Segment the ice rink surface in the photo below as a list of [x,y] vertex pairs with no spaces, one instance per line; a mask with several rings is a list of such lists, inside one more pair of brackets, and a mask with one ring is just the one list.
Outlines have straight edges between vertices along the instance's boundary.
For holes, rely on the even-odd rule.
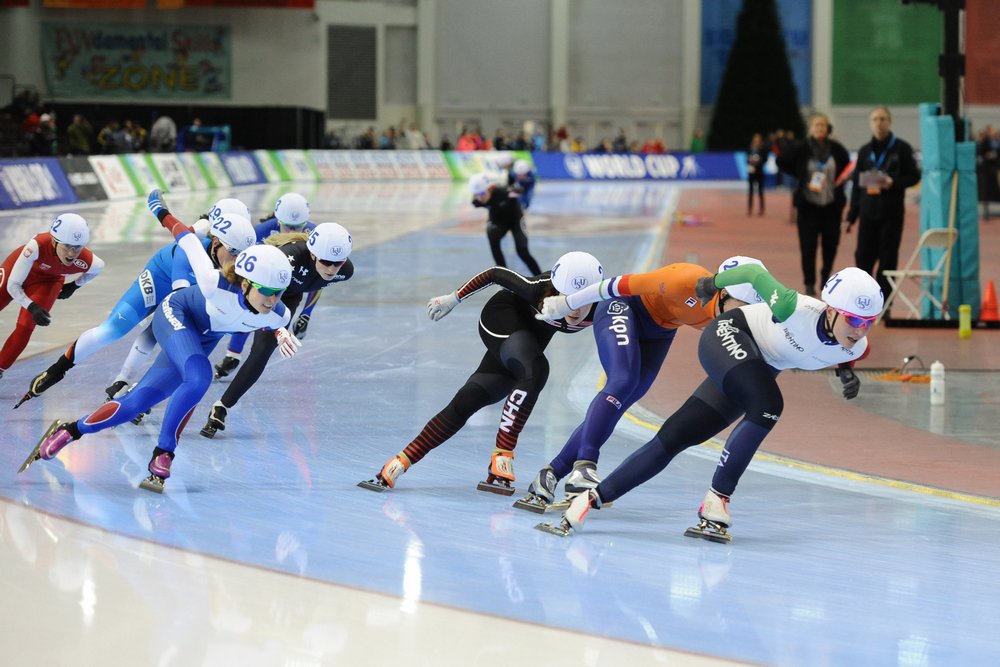
[[[50,391],[12,411],[28,384],[83,330],[100,322],[155,250],[172,240],[139,201],[87,204],[77,209],[93,227],[92,249],[109,264],[105,274],[53,309],[53,325],[37,331],[28,352],[0,379],[0,643],[8,665],[304,666],[335,665],[712,665],[961,667],[1000,664],[1000,503],[915,492],[762,457],[745,475],[733,506],[735,539],[729,546],[684,537],[712,475],[719,449],[706,446],[682,455],[660,476],[592,516],[582,532],[564,539],[532,529],[541,517],[510,507],[578,424],[601,379],[592,334],[556,335],[548,349],[552,374],[516,449],[517,494],[510,498],[476,491],[492,450],[501,405],[481,410],[461,432],[403,475],[394,491],[380,494],[357,488],[412,439],[464,382],[483,354],[476,323],[489,294],[475,295],[438,323],[427,319],[425,304],[492,264],[484,232],[485,212],[470,208],[464,187],[447,184],[292,185],[166,196],[173,213],[189,222],[222,196],[237,196],[263,216],[282,192],[295,188],[310,200],[314,222],[339,221],[353,233],[355,278],[324,291],[298,357],[272,361],[262,379],[231,412],[225,430],[209,441],[197,433],[224,384],[214,382],[184,434],[163,496],[139,490],[163,415],[161,405],[142,423],[91,435],[17,476],[17,469],[52,419],[81,417],[99,406],[124,357],[131,335],[86,360]],[[569,249],[599,256],[609,275],[652,269],[660,264],[682,190],[663,184],[578,185],[543,183],[528,214],[531,250],[544,268]],[[660,422],[640,409],[603,448],[600,469],[605,474],[652,435]],[[58,210],[0,212],[0,249],[5,254],[42,230]],[[864,433],[843,423],[844,447],[865,447]],[[0,314],[0,335],[9,334],[17,311],[11,306]],[[523,270],[508,238],[505,249],[512,268]],[[997,405],[974,405],[980,419]]]

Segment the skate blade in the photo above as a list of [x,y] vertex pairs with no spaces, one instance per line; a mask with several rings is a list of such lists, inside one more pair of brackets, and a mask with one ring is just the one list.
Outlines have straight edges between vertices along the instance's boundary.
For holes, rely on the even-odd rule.
[[699,538],[719,543],[727,544],[732,542],[732,536],[725,532],[721,532],[707,526],[704,527],[700,526],[691,527],[686,530],[684,535],[688,537]]
[[568,526],[561,525],[555,525],[548,523],[537,523],[534,529],[561,537],[568,537],[570,534],[570,530]]
[[493,484],[482,480],[477,486],[477,490],[485,492],[493,493],[505,496],[512,496],[515,492],[515,488],[509,485]]
[[29,391],[13,406],[13,409],[16,409],[35,396]]
[[206,438],[213,439],[217,431],[216,429],[207,425],[200,430],[200,435]]
[[164,482],[152,475],[139,482],[139,488],[159,494],[163,494],[164,488]]
[[532,496],[527,497],[516,501],[511,505],[515,508],[538,514],[544,514],[551,504],[545,502],[545,501]]
[[390,490],[389,487],[382,484],[376,480],[372,479],[359,482],[356,486],[372,491],[382,493]]
[[50,435],[56,431],[60,423],[60,420],[55,420],[48,428],[29,455],[18,470],[18,474],[22,473],[30,467],[33,463],[41,458],[39,453],[41,445]]

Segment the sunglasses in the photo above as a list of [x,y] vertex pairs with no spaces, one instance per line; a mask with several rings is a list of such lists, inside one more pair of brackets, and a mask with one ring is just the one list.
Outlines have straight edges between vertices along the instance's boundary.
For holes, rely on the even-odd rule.
[[234,248],[225,245],[220,243],[221,247],[232,256],[238,256],[240,251]]
[[80,245],[72,245],[60,242],[61,245],[65,248],[67,252],[71,253],[83,251],[82,250],[84,246]]
[[317,261],[322,265],[326,267],[342,266],[347,260],[328,260],[318,259]]
[[286,288],[274,288],[266,287],[252,281],[248,281],[250,285],[258,291],[262,296],[269,297],[279,295],[284,292]]
[[877,318],[877,316],[858,316],[839,309],[835,309],[845,320],[852,328],[866,328],[871,326]]

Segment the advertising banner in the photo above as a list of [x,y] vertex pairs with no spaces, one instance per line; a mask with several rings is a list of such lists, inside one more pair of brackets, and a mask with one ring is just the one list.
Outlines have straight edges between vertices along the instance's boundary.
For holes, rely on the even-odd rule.
[[264,174],[254,157],[252,153],[244,151],[232,151],[218,154],[232,185],[258,184],[268,182]]
[[354,180],[357,178],[347,151],[337,150],[310,150],[309,155],[318,172],[320,180],[324,182],[338,182]]
[[465,181],[474,174],[484,172],[494,177],[499,178],[506,175],[508,166],[517,160],[522,159],[532,163],[532,153],[525,151],[450,151],[444,154],[455,180]]
[[199,98],[204,100],[229,98],[231,83],[230,61],[231,57],[230,33],[228,26],[191,24],[184,25],[59,22],[43,22],[41,28],[42,61],[48,90],[52,98],[83,97],[143,99]]
[[167,192],[186,192],[192,189],[188,176],[179,159],[177,154],[169,153],[155,153],[144,156],[158,174]]
[[119,156],[127,168],[130,171],[141,197],[156,189],[166,190],[166,185],[155,169],[152,163],[147,160],[145,154],[127,154]]
[[219,154],[211,152],[196,153],[196,159],[203,167],[210,181],[214,182],[213,187],[222,187],[232,185],[233,182]]
[[8,159],[0,160],[0,209],[14,209],[31,206],[75,203],[78,198],[63,172],[56,158],[30,158],[28,159]]
[[729,180],[740,179],[740,169],[734,153],[721,153],[679,154],[591,154],[561,153],[534,153],[538,178],[582,180]]
[[90,162],[86,156],[68,156],[58,158],[59,163],[77,196],[80,201],[93,201],[106,200],[107,196]]
[[200,153],[189,152],[175,154],[186,174],[192,190],[199,190],[212,189],[216,187],[215,183],[199,158]]
[[[444,153],[437,151],[418,151],[418,158],[427,179],[438,180],[452,180],[452,175],[445,157]],[[530,154],[528,158],[530,162]]]
[[266,150],[254,150],[253,154],[258,166],[262,172],[267,182],[282,182],[290,180],[288,174],[278,160],[274,151]]
[[319,180],[318,174],[307,154],[304,150],[280,150],[274,151],[274,154],[292,181],[308,181],[310,182]]
[[97,175],[106,194],[109,199],[121,199],[140,195],[138,184],[134,182],[123,162],[118,156],[108,155],[104,156],[90,156],[88,159]]

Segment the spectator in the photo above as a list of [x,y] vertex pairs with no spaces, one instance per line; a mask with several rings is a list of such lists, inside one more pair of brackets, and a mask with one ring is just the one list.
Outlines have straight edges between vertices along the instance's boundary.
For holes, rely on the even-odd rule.
[[394,150],[397,146],[397,138],[396,127],[390,126],[381,136],[379,140],[379,149],[384,150]]
[[504,129],[498,128],[496,131],[492,142],[494,150],[500,151],[509,150],[510,146],[507,140]]
[[375,147],[375,128],[370,126],[366,131],[359,136],[356,142],[357,148],[361,150],[373,150]]
[[149,136],[149,149],[153,152],[172,152],[176,150],[177,130],[176,124],[170,116],[164,114],[156,117],[152,125]]
[[830,138],[832,126],[826,114],[817,113],[810,118],[809,135],[804,141],[796,143],[783,152],[778,163],[780,169],[789,173],[798,180],[793,196],[793,203],[797,210],[796,222],[798,229],[802,268],[806,296],[816,296],[816,261],[817,247],[821,242],[822,256],[819,285],[824,285],[831,274],[839,243],[841,219],[846,200],[842,183],[838,183],[838,177],[850,163],[849,154],[842,144]]
[[125,120],[123,130],[127,138],[128,148],[127,152],[139,152],[144,151],[146,147],[147,131],[139,124],[129,119]]
[[657,137],[655,138],[646,140],[642,146],[639,152],[650,154],[662,154],[666,152],[665,146],[661,138]]
[[98,133],[97,142],[103,153],[108,154],[113,154],[117,152],[118,146],[118,141],[116,138],[121,132],[120,123],[116,120],[112,120]]
[[700,127],[693,130],[690,146],[690,152],[694,154],[705,152],[705,143],[703,131]]
[[570,146],[571,152],[578,153],[582,153],[587,151],[587,145],[582,136],[576,136],[573,140]]
[[612,151],[615,153],[624,153],[628,152],[629,143],[624,128],[619,128],[618,132],[612,144]]
[[30,142],[31,154],[39,156],[53,156],[58,155],[59,151],[54,117],[50,114],[44,113],[39,118],[39,123],[32,136]]
[[411,150],[420,150],[428,148],[429,146],[427,139],[423,132],[420,130],[415,122],[411,122],[404,136],[407,148]]
[[537,152],[542,152],[546,150],[546,139],[541,129],[536,129],[532,137],[532,149]]
[[88,155],[92,152],[95,140],[93,126],[80,114],[74,114],[72,122],[67,131],[69,150],[70,155]]
[[442,135],[441,141],[438,148],[442,151],[450,151],[455,149],[451,141],[449,136],[445,134],[446,135]]
[[978,137],[976,148],[978,172],[980,183],[980,200],[985,203],[985,210],[984,217],[989,219],[989,203],[998,188],[998,167],[1000,167],[1000,133],[991,125],[986,125]]
[[[847,217],[849,232],[855,221],[860,219],[855,257],[856,266],[866,272],[874,275],[885,296],[889,296],[891,289],[882,272],[897,269],[899,248],[904,224],[905,204],[905,190],[920,181],[920,172],[914,159],[912,146],[891,132],[891,114],[887,106],[877,106],[871,112],[869,118],[873,139],[859,149],[853,177],[851,204]],[[872,273],[877,262],[877,273]]]
[[213,138],[204,128],[200,118],[196,117],[192,121],[191,125],[187,130],[184,139],[185,150],[200,152],[208,151],[212,150]]
[[765,206],[764,200],[765,178],[764,169],[768,159],[769,150],[760,133],[754,133],[747,154],[748,201],[747,206],[747,213],[748,217],[752,215],[754,191],[756,187],[759,194],[759,215],[763,217]]

